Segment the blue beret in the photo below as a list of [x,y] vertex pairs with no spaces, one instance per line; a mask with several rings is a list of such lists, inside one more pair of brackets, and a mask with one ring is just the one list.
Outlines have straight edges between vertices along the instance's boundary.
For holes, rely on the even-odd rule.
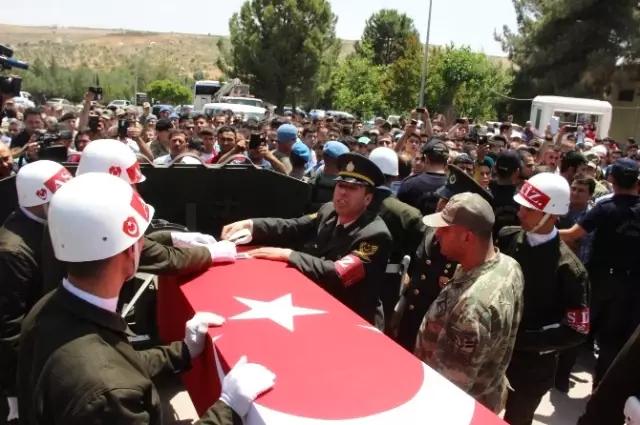
[[169,107],[165,106],[160,109],[160,112],[172,112],[172,109]]
[[293,144],[292,148],[291,153],[295,155],[301,159],[305,161],[309,161],[310,159],[310,151],[308,147],[302,142],[299,140]]
[[323,148],[323,154],[325,154],[332,158],[337,159],[341,155],[349,152],[349,148],[340,142],[336,141],[330,141],[326,142]]
[[296,127],[290,124],[282,124],[277,130],[277,142],[289,142],[297,139],[298,135],[298,131]]
[[179,115],[178,115],[174,113],[172,113],[169,117],[169,119],[179,119]]

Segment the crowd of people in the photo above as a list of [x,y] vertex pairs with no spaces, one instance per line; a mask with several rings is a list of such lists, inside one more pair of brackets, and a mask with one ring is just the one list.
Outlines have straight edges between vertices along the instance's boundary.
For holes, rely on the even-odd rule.
[[[487,128],[459,118],[454,125],[420,107],[393,125],[379,117],[371,127],[357,120],[284,114],[259,122],[228,114],[173,114],[168,109],[152,116],[150,105],[114,111],[95,106],[89,93],[79,114],[35,108],[22,111],[5,101],[3,109],[8,130],[0,147],[0,179],[15,174],[19,205],[0,230],[0,387],[8,402],[8,419],[35,423],[160,423],[159,403],[151,378],[159,374],[186,370],[202,350],[207,325],[224,326],[224,319],[210,312],[200,312],[186,325],[184,342],[142,353],[130,348],[118,310],[121,287],[137,270],[160,274],[187,274],[236,260],[234,235],[244,230],[260,248],[249,252],[249,257],[286,262],[495,413],[503,412],[509,425],[531,424],[543,396],[552,388],[567,394],[571,386],[570,375],[580,350],[598,353],[591,406],[578,422],[583,425],[621,422],[625,401],[638,393],[626,389],[617,395],[608,382],[617,357],[640,323],[636,310],[638,260],[634,249],[640,237],[639,163],[636,142],[599,139],[592,122],[574,131],[568,126],[538,135],[528,121],[519,133],[510,120]],[[134,189],[145,180],[138,163],[253,164],[310,184],[312,213],[297,219],[257,218],[229,224],[222,230],[221,241],[199,233],[158,232],[145,235],[155,212]],[[224,379],[222,397],[204,416],[201,423],[237,424],[257,395],[273,386],[274,376],[264,366],[241,363]],[[50,157],[79,163],[75,178]],[[84,397],[75,397],[84,388],[93,388]],[[41,130],[53,135],[44,144]]]

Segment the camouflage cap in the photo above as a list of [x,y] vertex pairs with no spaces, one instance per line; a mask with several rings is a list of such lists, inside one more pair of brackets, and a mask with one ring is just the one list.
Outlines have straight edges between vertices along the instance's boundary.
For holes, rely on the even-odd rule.
[[462,226],[473,232],[484,232],[491,231],[495,222],[495,216],[491,206],[481,195],[474,193],[466,192],[453,196],[441,212],[425,216],[423,219],[424,224],[430,227]]

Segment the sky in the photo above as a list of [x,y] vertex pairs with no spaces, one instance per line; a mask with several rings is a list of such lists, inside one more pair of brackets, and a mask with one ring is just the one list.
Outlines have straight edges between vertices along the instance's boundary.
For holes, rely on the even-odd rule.
[[[11,12],[0,16],[0,23],[17,25],[114,28],[169,32],[228,35],[228,22],[233,13],[238,11],[245,0],[198,0],[180,1],[158,0],[153,1],[143,0],[134,1],[112,0],[105,3],[94,3],[89,7],[87,0],[23,0],[11,3]],[[489,55],[506,56],[492,36],[495,29],[501,30],[505,24],[514,29],[516,20],[511,0],[433,0],[432,18],[429,44],[440,45],[451,43],[470,46],[473,50],[483,52]],[[337,34],[341,39],[355,40],[360,38],[367,18],[373,13],[384,8],[393,8],[405,13],[413,19],[423,41],[427,33],[429,6],[429,0],[330,0],[334,14],[338,15]]]

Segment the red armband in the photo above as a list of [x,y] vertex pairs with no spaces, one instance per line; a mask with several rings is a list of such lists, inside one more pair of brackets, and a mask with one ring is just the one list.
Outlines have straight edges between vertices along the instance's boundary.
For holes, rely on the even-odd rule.
[[588,334],[590,329],[590,312],[589,308],[582,308],[584,309],[569,310],[566,314],[566,319],[568,326],[569,326],[576,331],[583,334]]
[[350,254],[334,262],[335,267],[339,277],[345,287],[347,287],[363,279],[366,275],[364,265],[361,259],[357,256],[353,254]]

